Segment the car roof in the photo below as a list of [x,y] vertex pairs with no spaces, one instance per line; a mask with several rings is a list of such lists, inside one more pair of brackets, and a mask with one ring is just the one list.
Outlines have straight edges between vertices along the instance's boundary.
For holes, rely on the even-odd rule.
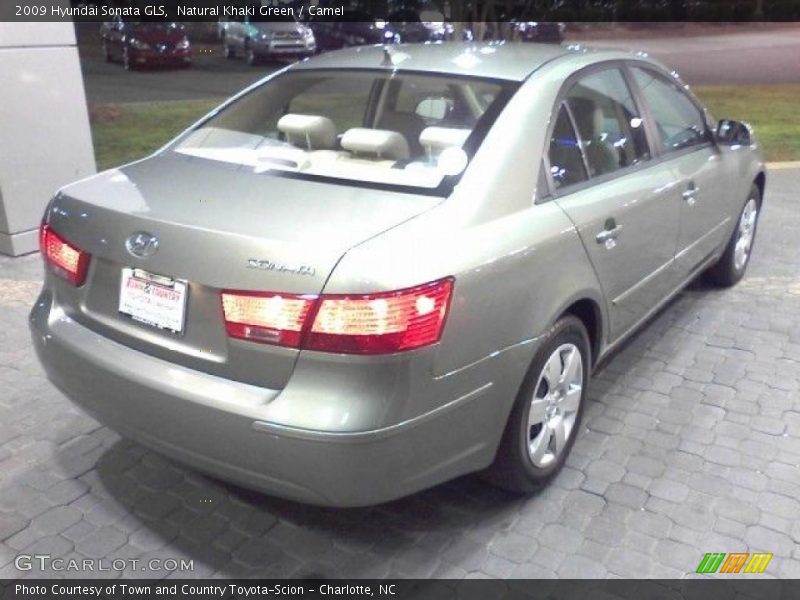
[[444,42],[446,43],[361,46],[329,52],[296,64],[292,69],[380,69],[443,73],[520,81],[549,61],[575,53],[575,46],[564,46],[556,44],[510,42]]

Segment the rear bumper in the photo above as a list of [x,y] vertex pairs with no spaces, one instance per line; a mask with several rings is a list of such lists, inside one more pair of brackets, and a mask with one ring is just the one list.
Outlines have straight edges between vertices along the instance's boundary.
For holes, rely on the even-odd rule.
[[[525,363],[535,344],[523,344],[470,367],[469,381],[484,381],[462,394],[445,401],[425,414],[384,427],[359,431],[310,430],[278,422],[270,411],[281,404],[304,411],[302,395],[295,392],[289,401],[280,397],[292,394],[289,390],[270,390],[195,371],[128,348],[98,334],[67,317],[45,289],[29,315],[33,344],[50,380],[72,400],[98,420],[130,438],[197,469],[244,486],[294,500],[328,506],[364,506],[388,501],[487,466],[492,460],[519,381],[511,374]],[[496,380],[484,379],[485,372],[495,371]]]

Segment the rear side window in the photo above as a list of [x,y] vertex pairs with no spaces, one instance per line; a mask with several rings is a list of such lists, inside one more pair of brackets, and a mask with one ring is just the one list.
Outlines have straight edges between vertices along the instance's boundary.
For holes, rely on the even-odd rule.
[[633,67],[632,72],[645,100],[651,111],[660,136],[661,151],[668,152],[703,144],[709,140],[704,116],[687,95],[675,84],[649,71]]
[[591,177],[599,176],[634,165],[650,157],[642,119],[639,114],[631,92],[621,72],[617,69],[609,69],[585,77],[572,87],[567,96],[567,102],[574,118]]
[[587,176],[580,145],[567,110],[563,103],[559,110],[550,142],[549,157],[551,174],[556,189],[582,182],[586,180]]

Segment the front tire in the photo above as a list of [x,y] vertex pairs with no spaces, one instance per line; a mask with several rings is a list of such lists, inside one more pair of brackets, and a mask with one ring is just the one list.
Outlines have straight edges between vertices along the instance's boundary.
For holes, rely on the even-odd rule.
[[126,46],[123,50],[122,59],[123,66],[125,70],[129,71],[133,69],[133,64],[131,60],[129,50]]
[[746,202],[739,215],[736,226],[727,245],[724,253],[717,263],[706,272],[706,277],[712,282],[722,287],[731,287],[740,281],[745,273],[751,257],[757,229],[759,215],[762,202],[760,189],[754,184],[751,188]]
[[582,322],[574,316],[567,316],[558,320],[542,341],[522,384],[510,415],[494,462],[484,474],[491,483],[512,492],[526,494],[536,491],[548,483],[562,467],[573,445],[580,427],[588,386],[591,363],[591,354],[588,334]]
[[234,47],[229,44],[227,40],[224,40],[223,44],[224,50],[225,58],[230,60],[236,58],[236,51]]
[[249,43],[245,45],[245,55],[246,63],[251,66],[256,66],[259,62],[258,58],[259,58],[252,45]]

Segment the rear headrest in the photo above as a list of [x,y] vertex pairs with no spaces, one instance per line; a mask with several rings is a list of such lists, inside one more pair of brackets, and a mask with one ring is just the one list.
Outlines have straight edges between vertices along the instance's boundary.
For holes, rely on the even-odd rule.
[[277,124],[278,130],[286,135],[290,144],[309,150],[332,149],[336,147],[336,127],[332,120],[324,116],[289,113],[281,117]]
[[448,147],[462,147],[471,133],[471,129],[435,127],[427,127],[421,133],[418,140],[428,153],[432,155],[437,154]]
[[341,147],[351,152],[375,155],[379,158],[391,160],[407,160],[410,155],[409,145],[404,136],[395,131],[378,129],[352,128],[345,132],[341,140]]

